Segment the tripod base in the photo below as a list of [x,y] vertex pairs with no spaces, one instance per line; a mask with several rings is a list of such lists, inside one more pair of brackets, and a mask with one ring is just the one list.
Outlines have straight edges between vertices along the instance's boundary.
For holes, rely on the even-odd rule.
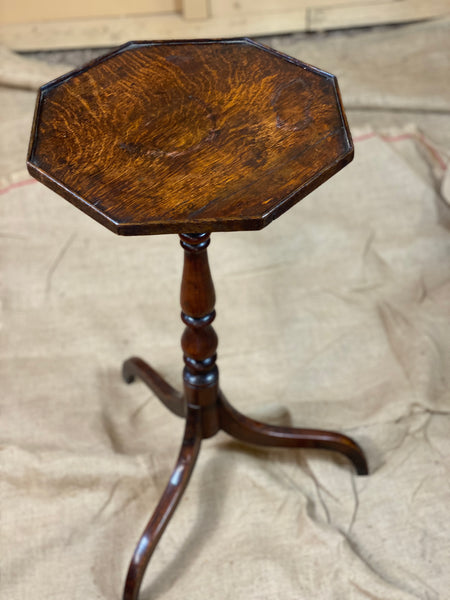
[[[164,492],[138,543],[129,567],[124,590],[123,600],[137,600],[144,573],[155,548],[178,504],[186,488],[200,450],[201,440],[212,435],[209,431],[205,432],[202,424],[206,421],[202,413],[206,410],[215,412],[214,420],[218,422],[218,427],[240,441],[262,446],[323,449],[335,451],[345,455],[353,464],[359,475],[368,475],[368,467],[363,451],[351,438],[335,432],[268,425],[244,416],[231,406],[221,392],[216,393],[216,404],[205,407],[188,403],[183,396],[169,384],[151,367],[140,358],[132,357],[123,364],[123,376],[126,382],[131,383],[137,376],[147,385],[171,412],[186,419],[185,431],[180,452],[171,476]],[[207,420],[211,420],[210,413]]]

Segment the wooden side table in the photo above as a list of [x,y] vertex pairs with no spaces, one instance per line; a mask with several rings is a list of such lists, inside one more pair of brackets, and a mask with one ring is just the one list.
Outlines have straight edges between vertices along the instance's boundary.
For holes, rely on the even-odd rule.
[[216,361],[217,336],[213,328],[215,296],[207,255],[211,231],[262,229],[349,162],[353,156],[353,148],[336,81],[332,75],[247,39],[155,42],[132,42],[40,88],[27,162],[30,174],[109,229],[123,235],[178,233],[185,253],[181,290],[181,317],[186,326],[181,341],[184,357],[184,393],[175,390],[141,358],[132,357],[123,364],[123,376],[128,383],[139,377],[172,412],[186,420],[186,426],[180,454],[162,497],[135,549],[126,580],[123,600],[136,600],[147,564],[186,487],[200,449],[201,440],[215,435],[221,429],[241,441],[264,446],[321,448],[346,454],[361,476],[369,471],[363,452],[352,439],[335,432],[272,426],[245,417],[231,406],[219,388],[219,376]]

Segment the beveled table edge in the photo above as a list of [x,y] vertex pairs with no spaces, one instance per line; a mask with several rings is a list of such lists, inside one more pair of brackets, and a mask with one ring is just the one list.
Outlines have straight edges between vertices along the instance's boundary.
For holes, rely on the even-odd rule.
[[[220,38],[137,41],[126,42],[113,50],[78,67],[41,86],[38,90],[30,139],[27,154],[27,168],[30,175],[115,234],[126,236],[151,235],[188,232],[192,233],[259,230],[264,228],[348,164],[354,158],[354,148],[349,127],[343,108],[338,82],[335,75],[246,37],[240,38]],[[345,134],[348,148],[333,164],[327,166],[285,197],[272,209],[262,216],[242,218],[227,218],[222,220],[197,218],[186,228],[186,220],[180,221],[173,220],[169,223],[161,221],[153,221],[123,224],[107,216],[74,191],[33,163],[35,145],[41,105],[46,91],[129,49],[133,48],[162,45],[211,44],[215,43],[234,44],[244,44],[253,46],[332,81],[336,97],[336,102],[342,122],[342,129]]]

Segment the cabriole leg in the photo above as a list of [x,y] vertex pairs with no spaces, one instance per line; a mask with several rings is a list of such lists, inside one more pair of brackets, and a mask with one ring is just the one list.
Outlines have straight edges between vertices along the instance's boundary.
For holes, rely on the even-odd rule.
[[132,383],[136,377],[142,380],[155,394],[159,399],[170,411],[179,416],[185,416],[186,412],[186,404],[182,395],[161,377],[162,376],[143,360],[137,357],[132,357],[125,361],[122,368],[122,375],[126,383]]
[[359,445],[347,436],[334,432],[328,431],[275,426],[262,423],[245,416],[232,407],[222,394],[220,394],[219,403],[219,416],[221,428],[238,440],[252,444],[265,446],[280,447],[324,449],[338,452],[345,455],[353,464],[359,475],[368,475],[368,468],[365,456]]
[[135,549],[129,568],[124,589],[123,600],[137,600],[143,577],[150,559],[187,486],[199,452],[202,438],[200,412],[197,408],[189,407],[186,419],[186,426],[182,446],[177,461],[165,490]]

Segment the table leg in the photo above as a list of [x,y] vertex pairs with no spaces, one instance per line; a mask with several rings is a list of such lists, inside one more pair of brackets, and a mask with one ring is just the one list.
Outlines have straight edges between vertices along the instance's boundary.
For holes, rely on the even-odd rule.
[[162,376],[143,360],[137,357],[132,357],[124,362],[122,370],[123,377],[126,383],[132,383],[136,376],[143,381],[155,394],[159,399],[170,411],[179,416],[184,417],[186,413],[186,404],[182,394],[175,389],[161,377]]
[[235,438],[241,441],[257,445],[277,447],[306,448],[324,449],[338,452],[345,455],[353,464],[359,475],[368,475],[368,468],[365,456],[359,445],[350,438],[341,434],[329,431],[283,427],[265,424],[245,416],[238,412],[221,393],[219,399],[219,420],[221,428]]
[[202,440],[200,409],[196,407],[189,407],[187,412],[185,432],[181,449],[177,461],[165,490],[135,549],[128,571],[122,600],[137,600],[143,577],[154,550],[177,506],[187,486],[198,456]]

